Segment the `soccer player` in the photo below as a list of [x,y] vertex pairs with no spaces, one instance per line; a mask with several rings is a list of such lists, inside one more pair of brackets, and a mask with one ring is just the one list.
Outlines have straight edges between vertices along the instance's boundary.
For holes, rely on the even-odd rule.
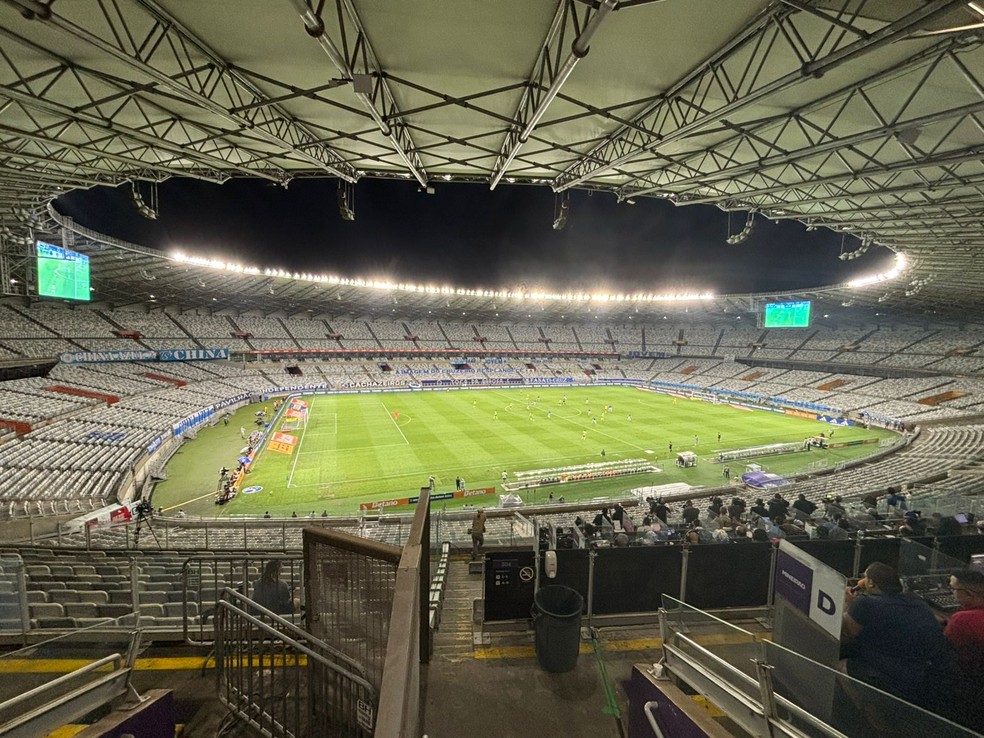
[[630,423],[632,421],[632,417],[631,413],[627,415],[627,419]]
[[717,442],[720,443],[721,439],[721,435],[719,432],[717,435]]
[[493,416],[494,420],[497,420],[498,418],[498,414],[495,410]]
[[592,425],[595,426],[597,425],[597,418],[592,417]]
[[699,445],[699,439],[697,435],[695,433],[694,440],[694,445],[695,447]]
[[582,433],[582,437],[581,435],[582,440],[585,440],[586,438],[586,430],[583,430]]

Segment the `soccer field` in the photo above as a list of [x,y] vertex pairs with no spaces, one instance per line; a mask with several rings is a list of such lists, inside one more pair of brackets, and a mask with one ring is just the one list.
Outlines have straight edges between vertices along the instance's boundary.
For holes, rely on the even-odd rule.
[[[644,459],[658,465],[659,472],[551,486],[522,492],[528,503],[545,499],[549,491],[570,501],[620,493],[634,487],[683,481],[696,485],[721,485],[723,465],[710,462],[719,451],[802,439],[833,428],[815,420],[666,396],[634,388],[617,387],[531,388],[304,396],[309,405],[307,424],[291,432],[297,439],[291,454],[280,453],[267,446],[260,449],[244,487],[262,487],[262,491],[240,495],[227,506],[215,507],[208,493],[215,490],[214,471],[225,457],[204,451],[177,457],[169,464],[169,480],[155,491],[155,506],[184,506],[187,511],[204,514],[320,513],[355,513],[360,503],[415,495],[433,474],[438,492],[454,491],[456,477],[463,477],[468,489],[498,486],[503,470],[513,479],[513,472],[624,459]],[[770,471],[789,475],[818,463],[835,464],[876,450],[868,445],[755,459]],[[876,439],[892,435],[879,429],[836,427],[836,441]],[[211,432],[225,439],[240,421],[234,419],[233,428],[206,428],[191,444],[212,445]],[[695,451],[701,461],[696,468],[678,469],[674,464],[677,451]],[[469,499],[469,503],[494,504],[498,499],[492,496]],[[185,472],[181,464],[208,464],[199,472]],[[736,475],[744,470],[744,462],[730,464]],[[236,418],[249,417],[249,410],[240,410]],[[271,429],[280,430],[283,422],[278,420]]]

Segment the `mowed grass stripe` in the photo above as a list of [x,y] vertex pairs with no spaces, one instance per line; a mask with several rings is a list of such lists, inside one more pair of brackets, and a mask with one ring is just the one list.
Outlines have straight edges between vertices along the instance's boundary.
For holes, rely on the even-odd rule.
[[[582,387],[467,390],[351,395],[306,396],[311,412],[304,442],[298,457],[263,451],[248,481],[274,494],[241,496],[230,505],[217,509],[205,501],[193,503],[188,512],[242,514],[327,508],[331,513],[353,513],[361,501],[413,496],[433,473],[439,491],[451,491],[457,474],[465,478],[469,488],[499,486],[501,472],[600,462],[603,448],[607,459],[648,458],[664,472],[556,486],[553,491],[571,501],[618,494],[634,487],[682,481],[695,485],[720,485],[722,465],[709,462],[718,451],[786,441],[799,441],[832,427],[815,420],[668,397],[630,387]],[[170,480],[184,479],[183,487],[168,482],[158,488],[163,498],[154,505],[180,505],[214,489],[217,467],[228,457],[227,466],[238,451],[238,417],[249,418],[252,408],[240,411],[229,428],[201,429],[198,439],[187,443],[169,467]],[[755,459],[778,475],[803,471],[819,459],[831,465],[874,452],[874,445]],[[837,427],[835,440],[876,439],[893,435],[885,430]],[[674,452],[695,450],[702,461],[695,469],[677,470],[667,446],[672,442]],[[285,480],[296,457],[295,485],[286,491]],[[523,494],[531,500],[545,497],[546,490]],[[744,464],[731,463],[733,476],[744,472]],[[204,490],[195,475],[208,479],[210,487]],[[588,408],[599,421],[592,425]],[[603,414],[608,403],[614,412]]]

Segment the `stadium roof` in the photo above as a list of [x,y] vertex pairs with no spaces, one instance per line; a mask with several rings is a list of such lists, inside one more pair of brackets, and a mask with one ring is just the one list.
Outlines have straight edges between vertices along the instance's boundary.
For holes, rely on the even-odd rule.
[[[413,0],[402,2],[271,0],[190,3],[177,0],[5,0],[0,3],[0,272],[4,293],[22,293],[30,280],[29,239],[52,226],[42,206],[64,190],[133,181],[146,203],[153,183],[176,175],[218,182],[247,175],[285,184],[298,177],[336,177],[351,184],[364,177],[404,178],[425,186],[435,182],[521,183],[551,187],[558,193],[558,217],[569,188],[607,189],[622,199],[660,196],[681,205],[703,203],[774,219],[791,219],[856,235],[861,250],[878,243],[904,254],[909,267],[902,278],[857,290],[840,287],[816,293],[822,301],[915,314],[980,318],[979,287],[984,274],[984,0],[494,0]],[[95,297],[116,303],[140,299],[154,280],[167,303],[200,304],[206,268],[177,264],[150,250],[107,248],[80,236],[71,242],[94,257]],[[244,308],[329,311],[323,297],[380,309],[395,297],[357,285],[323,285],[268,276],[225,275]],[[414,310],[442,302],[448,310],[496,310],[495,296],[449,294],[414,298]]]

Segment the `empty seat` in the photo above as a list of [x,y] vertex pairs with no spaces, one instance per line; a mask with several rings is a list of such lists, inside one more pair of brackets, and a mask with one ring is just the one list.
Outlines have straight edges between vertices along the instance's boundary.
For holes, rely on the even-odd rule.
[[97,615],[97,607],[96,603],[88,602],[75,602],[73,603],[66,603],[64,606],[66,615],[70,617],[81,618],[95,618]]
[[101,590],[90,590],[88,591],[80,591],[79,593],[80,601],[98,604],[109,603],[109,595],[107,591]]
[[164,614],[164,607],[162,604],[153,603],[149,604],[140,604],[139,609],[142,621],[143,616],[162,617]]
[[[169,602],[164,605],[165,611],[165,616],[170,617],[183,617],[184,613],[183,608],[185,603],[175,602]],[[187,614],[189,618],[197,616],[198,612],[198,603],[194,602],[189,602],[187,605]]]
[[128,604],[132,602],[133,598],[131,590],[113,590],[108,592],[109,596],[109,601],[112,603],[123,603]]
[[97,614],[102,617],[118,618],[130,614],[132,611],[131,606],[127,604],[115,603],[111,603],[109,604],[105,604],[97,605]]
[[64,615],[64,609],[61,603],[33,603],[28,605],[31,618],[59,617]]
[[139,594],[140,603],[157,603],[162,604],[168,601],[167,593],[162,591],[152,590],[148,591],[141,591]]
[[78,590],[72,589],[56,590],[49,591],[49,601],[62,603],[71,602],[80,602],[80,595]]
[[37,627],[41,629],[55,629],[59,630],[74,629],[78,626],[75,619],[67,617],[47,617],[47,618],[37,618]]

